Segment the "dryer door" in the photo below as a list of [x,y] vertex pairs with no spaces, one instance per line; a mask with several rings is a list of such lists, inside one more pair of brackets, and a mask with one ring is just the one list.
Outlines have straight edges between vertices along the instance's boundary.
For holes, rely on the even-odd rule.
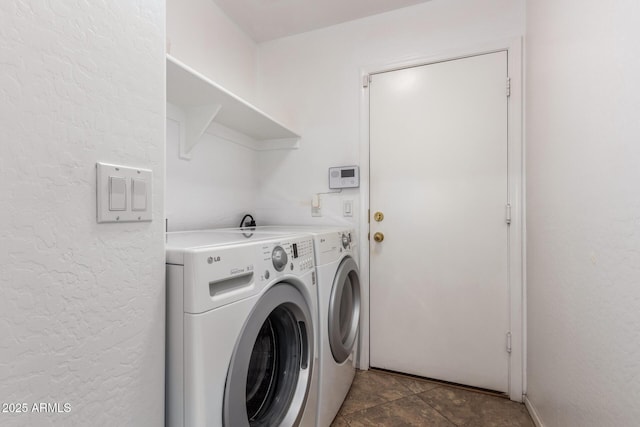
[[359,273],[357,265],[352,257],[345,257],[339,265],[334,281],[329,302],[328,325],[329,343],[334,359],[337,363],[343,363],[352,352],[356,342],[358,332],[360,311],[360,288]]
[[297,425],[304,410],[312,376],[314,347],[314,340],[311,310],[305,298],[296,287],[288,283],[279,283],[268,290],[259,300],[244,326],[233,353],[225,386],[224,407],[223,417],[225,427],[247,426],[290,426]]

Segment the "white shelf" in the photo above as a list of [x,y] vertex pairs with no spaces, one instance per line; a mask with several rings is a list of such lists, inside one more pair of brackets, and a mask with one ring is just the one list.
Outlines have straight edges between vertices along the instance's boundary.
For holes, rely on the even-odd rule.
[[298,148],[300,136],[254,106],[220,86],[168,54],[166,60],[167,101],[185,112],[185,138],[181,138],[180,145],[181,157],[190,158],[190,152],[205,132],[213,134],[221,138],[246,146],[255,150],[292,149]]

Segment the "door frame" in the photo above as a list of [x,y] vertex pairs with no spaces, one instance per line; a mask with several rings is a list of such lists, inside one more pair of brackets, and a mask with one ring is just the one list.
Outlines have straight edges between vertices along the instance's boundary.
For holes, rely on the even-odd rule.
[[511,338],[511,355],[509,365],[509,396],[511,400],[522,402],[526,384],[526,316],[525,243],[525,194],[523,120],[523,90],[522,57],[523,43],[522,38],[514,38],[456,50],[418,56],[381,64],[374,64],[360,68],[361,81],[360,114],[360,157],[361,161],[360,204],[363,208],[360,213],[360,260],[361,302],[360,349],[358,363],[359,369],[368,369],[370,365],[370,245],[369,237],[370,151],[369,75],[406,68],[501,51],[507,51],[507,64],[510,81],[510,96],[508,102],[508,202],[511,206],[511,221],[508,240],[508,255],[509,319]]

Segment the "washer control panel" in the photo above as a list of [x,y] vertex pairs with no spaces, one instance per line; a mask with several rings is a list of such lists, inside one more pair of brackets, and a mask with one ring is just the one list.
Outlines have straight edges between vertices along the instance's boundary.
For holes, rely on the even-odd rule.
[[313,241],[310,239],[306,240],[302,240],[291,244],[292,250],[293,258],[299,260],[300,269],[304,271],[314,267],[314,262]]
[[271,259],[272,259],[272,263],[275,269],[279,272],[283,271],[286,266],[288,261],[288,257],[286,252],[281,246],[277,246],[273,249]]
[[313,239],[310,237],[308,238],[292,239],[284,241],[280,241],[274,244],[264,245],[262,249],[264,257],[264,261],[268,262],[275,271],[269,268],[262,273],[262,280],[269,279],[272,275],[280,273],[285,274],[301,274],[315,268]]

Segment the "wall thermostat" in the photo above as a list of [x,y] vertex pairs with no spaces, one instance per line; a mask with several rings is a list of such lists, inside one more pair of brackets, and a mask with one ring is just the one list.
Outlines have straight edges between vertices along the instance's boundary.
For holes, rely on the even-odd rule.
[[359,166],[346,166],[344,167],[333,167],[329,168],[329,189],[355,188],[359,187]]

